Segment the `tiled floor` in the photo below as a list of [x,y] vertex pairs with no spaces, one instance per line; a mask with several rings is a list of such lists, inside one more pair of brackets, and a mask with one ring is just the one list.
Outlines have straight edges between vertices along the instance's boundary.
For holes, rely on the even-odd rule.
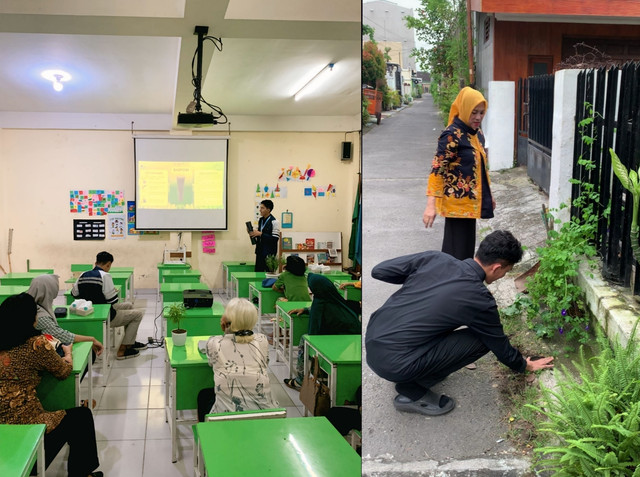
[[[175,464],[171,462],[171,444],[169,426],[165,421],[164,400],[164,347],[142,350],[140,357],[119,361],[112,359],[106,385],[103,387],[101,357],[97,360],[93,368],[93,396],[97,403],[94,413],[95,425],[101,464],[99,468],[108,477],[193,477],[193,448],[191,423],[178,424],[179,448],[179,460]],[[281,407],[286,407],[288,417],[301,417],[304,412],[297,393],[283,385],[282,380],[288,376],[286,364],[276,363],[273,349],[270,353],[270,374],[272,390]],[[156,290],[138,290],[136,294],[135,306],[146,307],[146,312],[138,333],[138,341],[146,342],[149,336],[159,337],[159,320],[154,324],[154,320],[160,314],[162,303],[156,301]],[[47,470],[47,476],[66,476],[66,460],[69,450],[65,447]],[[184,411],[182,417],[195,419],[195,411]],[[216,295],[214,299],[226,303],[227,298]]]

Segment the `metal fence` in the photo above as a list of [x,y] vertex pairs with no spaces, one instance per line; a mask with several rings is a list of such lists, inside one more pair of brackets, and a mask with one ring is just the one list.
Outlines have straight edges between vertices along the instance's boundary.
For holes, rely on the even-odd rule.
[[[624,190],[612,171],[609,148],[613,148],[625,166],[637,171],[640,164],[640,63],[629,63],[619,68],[584,70],[578,77],[573,177],[583,183],[593,184],[600,198],[596,208],[599,220],[596,244],[603,261],[603,278],[629,287],[634,267],[629,237],[632,215],[632,196]],[[592,161],[596,168],[590,170],[578,162],[581,157]],[[640,293],[640,266],[636,271],[634,293]],[[580,193],[580,184],[573,184],[572,196],[574,200]],[[608,220],[604,215],[604,211],[610,205],[610,214]],[[580,211],[573,207],[571,216],[579,216]]]
[[534,142],[550,151],[552,144],[552,132],[554,97],[554,75],[540,75],[527,78],[525,88],[528,92],[529,117],[528,132],[529,140]]

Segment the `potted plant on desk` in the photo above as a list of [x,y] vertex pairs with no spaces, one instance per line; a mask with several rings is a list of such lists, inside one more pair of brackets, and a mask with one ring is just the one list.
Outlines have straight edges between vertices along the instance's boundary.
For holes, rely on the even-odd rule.
[[173,342],[175,346],[184,346],[186,341],[187,335],[187,330],[180,328],[180,322],[185,318],[186,314],[186,309],[182,303],[172,303],[169,307],[166,315],[167,319],[173,322],[177,327],[171,331],[172,335]]
[[267,269],[266,276],[268,278],[276,278],[280,275],[279,270],[280,266],[285,264],[286,262],[284,258],[280,256],[276,255],[267,255],[265,259],[265,264]]

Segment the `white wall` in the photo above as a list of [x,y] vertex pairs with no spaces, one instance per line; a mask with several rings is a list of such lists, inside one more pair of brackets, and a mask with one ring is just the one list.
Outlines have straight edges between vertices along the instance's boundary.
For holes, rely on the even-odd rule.
[[488,85],[488,92],[487,96],[488,106],[487,113],[483,123],[483,130],[485,134],[486,144],[489,150],[488,156],[490,169],[493,171],[512,168],[514,158],[515,104],[515,83],[508,81],[491,81]]
[[[69,212],[69,191],[73,189],[124,189],[126,200],[134,200],[133,141],[130,132],[118,131],[38,130],[0,129],[0,264],[9,273],[7,251],[8,228],[13,228],[12,271],[17,272],[26,271],[26,260],[30,258],[31,268],[53,268],[62,281],[70,277],[70,263],[93,263],[97,252],[105,249],[115,255],[115,266],[134,266],[136,288],[154,288],[157,284],[157,263],[161,261],[165,246],[174,249],[178,244],[177,233],[162,232],[158,235],[126,236],[125,240],[74,241],[72,231],[73,218],[98,218],[84,214],[77,216]],[[279,183],[288,187],[288,198],[274,199],[276,219],[286,209],[294,213],[294,231],[342,231],[344,248],[348,246],[352,214],[359,169],[360,146],[357,132],[348,134],[346,139],[354,143],[353,161],[340,161],[341,142],[345,140],[345,133],[262,133],[231,133],[229,144],[229,177],[228,184],[229,230],[216,232],[216,254],[210,255],[201,253],[200,232],[185,233],[182,240],[192,252],[191,264],[203,273],[203,280],[215,289],[222,286],[221,261],[226,260],[253,260],[253,250],[243,224],[254,217],[257,184],[275,186],[281,169],[293,166],[304,170],[310,163],[317,176],[307,183]],[[325,186],[330,183],[336,186],[336,198],[306,198],[302,196],[304,186],[311,184]]]
[[[549,209],[558,209],[562,203],[571,204],[571,185],[569,181],[572,177],[575,130],[576,98],[577,92],[577,78],[580,70],[561,70],[555,74],[554,85],[554,103],[553,122],[551,167],[549,193]],[[565,208],[556,212],[557,217],[563,222],[570,220],[570,208]]]

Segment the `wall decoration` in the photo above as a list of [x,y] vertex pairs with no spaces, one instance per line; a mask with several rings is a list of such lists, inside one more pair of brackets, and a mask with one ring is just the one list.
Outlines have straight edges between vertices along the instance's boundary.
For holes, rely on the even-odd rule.
[[202,249],[203,253],[212,254],[216,252],[215,248],[216,244],[215,237],[215,231],[202,231]]
[[142,234],[150,235],[158,235],[160,231],[138,231],[135,227],[135,218],[136,210],[135,201],[127,201],[127,235],[144,235]]
[[109,225],[109,233],[110,239],[125,239],[125,218],[124,214],[115,214],[108,217]]
[[326,188],[323,186],[317,186],[313,184],[309,187],[304,187],[303,193],[305,197],[312,197],[316,198],[321,197],[335,197],[336,193],[336,189],[333,184],[329,184]]
[[105,224],[105,219],[85,219],[87,220],[73,219],[73,234],[74,240],[105,240],[106,235]]
[[309,163],[305,170],[301,171],[299,167],[290,166],[287,168],[281,168],[281,171],[278,177],[278,181],[308,181],[315,176],[315,171]]
[[124,209],[124,192],[119,190],[112,190],[108,191],[100,189],[92,190],[87,190],[79,189],[70,191],[70,213],[87,213],[91,216],[98,215],[105,215],[108,213],[122,213]]

